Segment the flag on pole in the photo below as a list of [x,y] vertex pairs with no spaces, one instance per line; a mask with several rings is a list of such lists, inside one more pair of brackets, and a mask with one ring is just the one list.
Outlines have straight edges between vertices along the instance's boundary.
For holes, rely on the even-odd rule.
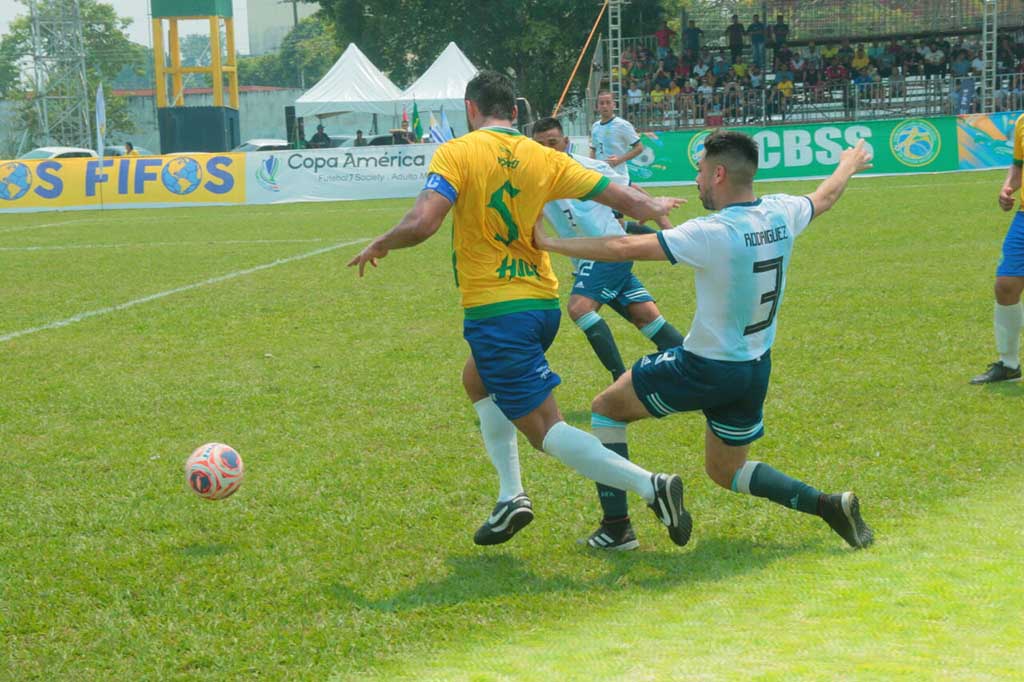
[[404,123],[408,123],[409,122],[409,118],[406,107],[407,106],[403,105],[402,119],[400,120]]
[[107,123],[106,119],[105,102],[104,94],[102,84],[100,84],[97,89],[95,110],[96,114],[97,148],[97,152],[100,159],[104,157],[105,146],[104,141]]
[[418,110],[418,105],[414,100],[414,103],[412,115],[411,130],[415,137],[415,141],[418,142],[422,140],[423,134],[423,129]]
[[441,130],[445,137],[445,140],[449,140],[455,137],[453,129],[450,124],[446,114],[442,106],[441,111]]
[[446,141],[443,131],[440,125],[432,112],[431,111],[429,122],[430,122],[429,135],[432,142],[441,144]]

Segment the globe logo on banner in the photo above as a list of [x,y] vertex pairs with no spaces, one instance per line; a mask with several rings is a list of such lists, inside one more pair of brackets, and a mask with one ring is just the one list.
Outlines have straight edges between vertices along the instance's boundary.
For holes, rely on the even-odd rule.
[[32,173],[26,165],[16,162],[11,162],[0,165],[0,199],[11,201],[19,199],[31,189],[32,183]]
[[890,140],[890,145],[895,158],[905,165],[916,168],[930,164],[937,158],[941,150],[941,137],[937,128],[931,122],[921,119],[909,119],[898,124],[893,130]]
[[699,162],[703,155],[705,150],[704,144],[706,139],[709,137],[712,131],[706,130],[693,136],[690,141],[687,151],[687,157],[690,163],[695,170],[699,170]]
[[177,195],[183,196],[189,194],[198,188],[202,180],[202,170],[198,163],[190,157],[179,157],[171,160],[165,165],[161,174],[162,181],[167,190]]
[[257,168],[255,176],[258,183],[265,189],[272,192],[279,192],[281,188],[277,181],[277,177],[280,167],[280,160],[275,156],[270,156],[260,162]]

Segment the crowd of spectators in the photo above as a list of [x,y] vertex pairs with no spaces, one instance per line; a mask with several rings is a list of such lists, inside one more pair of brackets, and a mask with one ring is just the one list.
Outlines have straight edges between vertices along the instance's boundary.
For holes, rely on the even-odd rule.
[[[790,45],[788,26],[780,14],[772,24],[765,24],[756,13],[746,26],[736,14],[721,36],[709,36],[691,20],[680,36],[666,24],[654,34],[653,47],[639,44],[625,48],[618,67],[623,87],[627,115],[656,126],[660,120],[682,122],[713,116],[728,122],[769,115],[785,116],[796,94],[807,103],[840,102],[844,108],[905,98],[908,80],[928,80],[943,88],[949,113],[971,113],[977,110],[979,84],[983,65],[979,36],[942,37],[899,39],[852,44],[848,38],[835,43]],[[996,72],[1012,78],[1002,82],[1002,96],[1024,93],[1024,31],[999,35]]]

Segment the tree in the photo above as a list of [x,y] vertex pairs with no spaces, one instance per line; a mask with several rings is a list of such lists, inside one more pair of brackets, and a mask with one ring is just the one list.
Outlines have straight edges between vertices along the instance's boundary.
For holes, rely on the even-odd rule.
[[302,20],[285,37],[278,53],[239,59],[239,82],[244,85],[266,85],[292,87],[300,87],[304,81],[307,87],[324,76],[340,55],[333,24],[328,19],[318,14]]
[[[396,83],[407,85],[425,70],[450,41],[457,38],[458,45],[476,66],[506,72],[513,76],[519,90],[538,111],[549,111],[555,103],[573,67],[600,9],[600,4],[570,0],[320,0],[323,11],[332,18],[340,47],[354,41],[379,68],[387,72]],[[657,29],[662,13],[659,0],[634,0],[623,8],[623,31],[627,35],[650,33]],[[578,90],[584,80],[578,76],[576,81]]]
[[[82,17],[88,87],[90,93],[94,93],[101,82],[107,85],[107,123],[108,135],[115,132],[128,133],[134,130],[124,99],[110,96],[109,87],[125,67],[137,64],[142,48],[132,43],[125,32],[133,20],[118,16],[111,5],[92,0],[80,0],[80,12]],[[10,24],[9,32],[0,42],[0,93],[22,103],[20,109],[22,122],[31,135],[36,136],[41,132],[34,108],[31,104],[35,85],[27,83],[21,77],[21,61],[33,53],[31,19],[27,14],[16,17]],[[39,0],[37,5],[41,13],[58,6],[61,0]]]

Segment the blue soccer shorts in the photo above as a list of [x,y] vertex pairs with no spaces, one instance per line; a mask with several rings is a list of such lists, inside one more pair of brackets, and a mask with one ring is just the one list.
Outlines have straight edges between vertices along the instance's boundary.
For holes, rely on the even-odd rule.
[[632,271],[633,262],[603,262],[587,260],[578,260],[575,267],[572,295],[580,295],[603,304],[609,304],[617,310],[624,310],[631,304],[655,300]]
[[464,336],[469,345],[477,368],[485,387],[500,410],[511,420],[525,416],[541,405],[555,387],[561,383],[561,379],[549,366],[544,354],[554,340],[559,327],[561,313],[558,309],[522,311],[478,320],[465,319]]
[[699,410],[703,411],[710,429],[728,445],[739,446],[751,443],[764,435],[763,405],[767,392],[771,370],[770,350],[756,360],[741,362],[718,361],[692,354],[679,347],[668,351],[651,354],[640,359],[632,368],[632,383],[637,396],[653,416],[660,418],[676,413]]
[[1018,211],[1015,215],[1005,237],[1002,248],[1002,258],[996,270],[996,276],[1003,276],[1024,277],[1024,211]]

